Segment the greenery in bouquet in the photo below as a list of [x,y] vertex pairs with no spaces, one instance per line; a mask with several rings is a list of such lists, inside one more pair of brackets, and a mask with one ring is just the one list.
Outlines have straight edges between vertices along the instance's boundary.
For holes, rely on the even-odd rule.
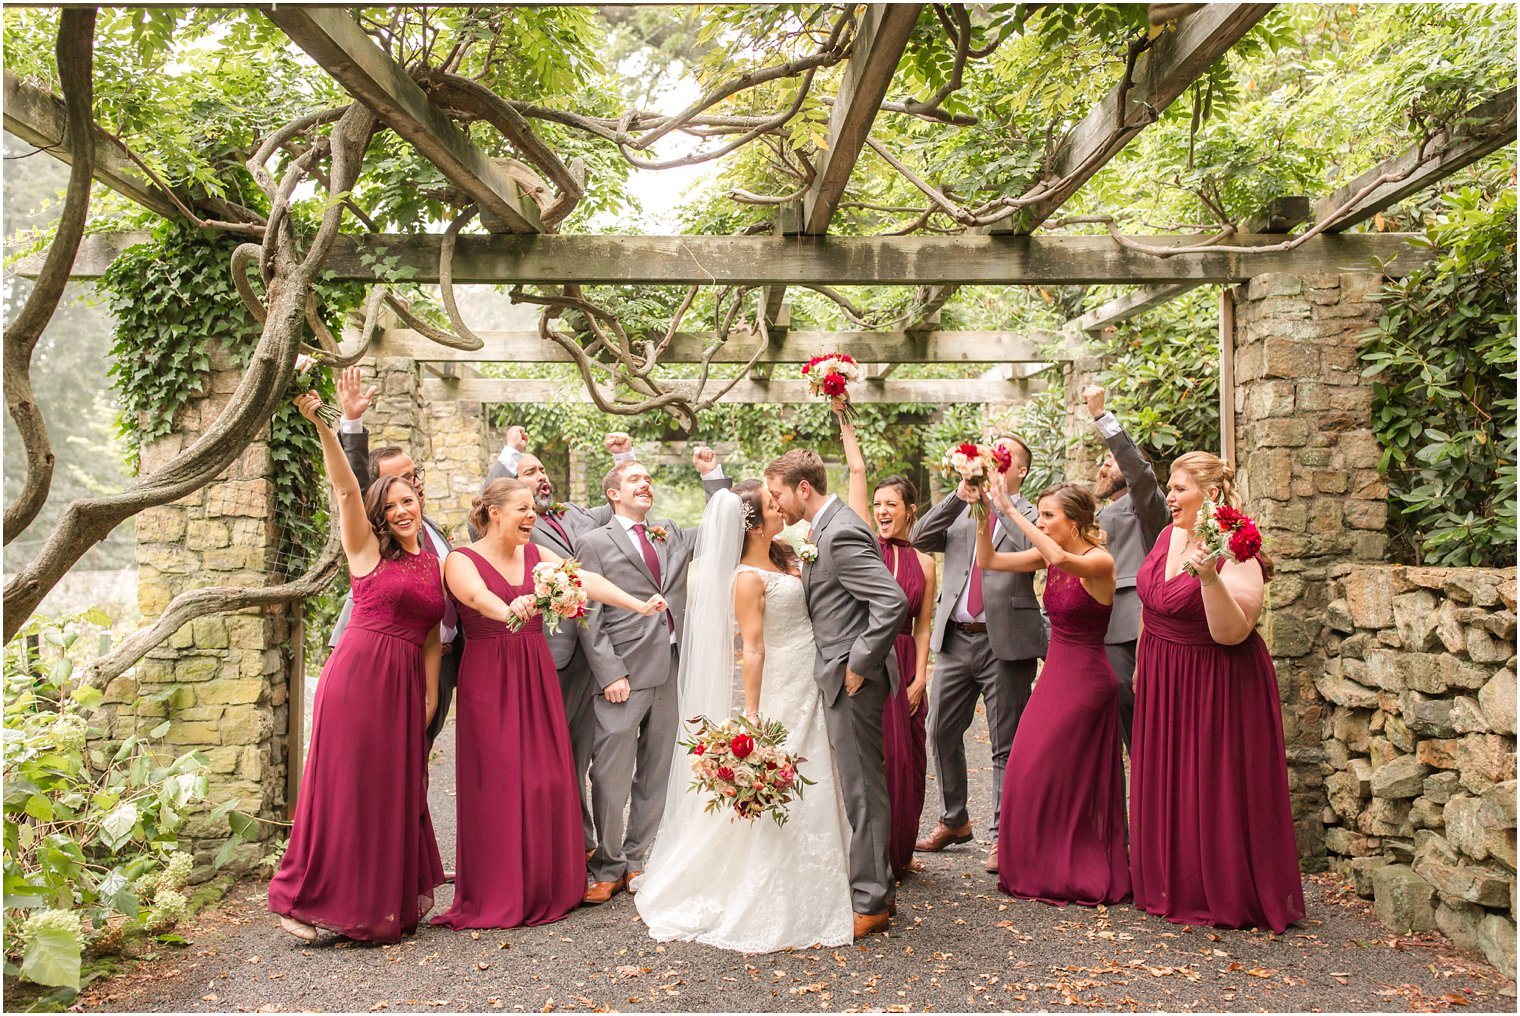
[[760,719],[757,723],[741,716],[716,723],[704,715],[687,721],[696,731],[690,740],[680,741],[690,756],[694,776],[689,791],[709,795],[704,811],[752,820],[768,815],[780,826],[785,824],[790,803],[802,797],[805,786],[815,782],[802,775],[799,766],[807,760],[783,749],[789,732],[779,721]]

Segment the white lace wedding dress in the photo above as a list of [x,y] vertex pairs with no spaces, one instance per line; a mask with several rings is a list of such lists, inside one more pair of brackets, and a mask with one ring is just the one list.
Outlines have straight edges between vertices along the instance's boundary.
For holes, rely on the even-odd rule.
[[[782,721],[790,734],[786,748],[807,758],[799,772],[817,782],[805,788],[805,795],[791,804],[787,823],[779,828],[769,816],[751,821],[718,814],[697,814],[661,832],[635,898],[638,911],[654,939],[693,941],[750,954],[796,947],[848,945],[853,939],[853,919],[847,863],[850,830],[840,794],[824,720],[822,697],[813,677],[815,645],[800,580],[791,575],[743,566],[739,570],[759,573],[765,584],[764,636],[765,654],[759,709],[762,718]],[[672,773],[672,785],[688,786],[691,772],[686,766]]]

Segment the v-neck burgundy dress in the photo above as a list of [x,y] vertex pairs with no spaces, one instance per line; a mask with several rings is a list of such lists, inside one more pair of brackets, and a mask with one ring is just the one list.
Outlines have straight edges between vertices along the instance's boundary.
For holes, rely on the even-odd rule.
[[1130,812],[1132,881],[1136,906],[1177,923],[1281,931],[1304,916],[1305,908],[1288,788],[1279,691],[1271,655],[1258,632],[1234,646],[1218,644],[1209,633],[1200,580],[1184,570],[1168,581],[1165,575],[1172,528],[1166,528],[1139,571],[1137,586],[1143,606],[1143,624],[1137,652]]

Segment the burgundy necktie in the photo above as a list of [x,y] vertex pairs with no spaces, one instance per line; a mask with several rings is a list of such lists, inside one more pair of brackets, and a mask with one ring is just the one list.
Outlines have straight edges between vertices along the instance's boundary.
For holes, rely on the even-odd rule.
[[[661,571],[655,548],[646,533],[646,526],[642,523],[636,523],[633,529],[638,535],[644,560],[651,574],[657,589],[661,587]],[[672,616],[668,610],[666,614],[667,626],[672,633],[675,629]]]
[[573,549],[573,544],[563,528],[560,525],[551,515],[543,515],[543,518],[560,536],[566,547]]
[[973,563],[969,580],[969,589],[967,599],[967,612],[974,619],[984,611],[983,591],[983,568]]

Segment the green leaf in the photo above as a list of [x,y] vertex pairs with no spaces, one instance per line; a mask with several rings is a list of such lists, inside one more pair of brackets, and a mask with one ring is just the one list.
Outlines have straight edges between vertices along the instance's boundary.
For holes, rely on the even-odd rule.
[[252,841],[258,839],[259,829],[259,823],[257,819],[240,812],[232,811],[227,816],[230,827],[234,835],[244,840]]
[[133,802],[124,802],[108,814],[101,822],[101,841],[114,853],[130,839],[139,819],[137,807]]
[[19,974],[26,979],[41,985],[67,987],[77,989],[80,983],[81,949],[77,937],[66,929],[43,927],[28,937]]
[[172,721],[166,719],[150,730],[149,736],[154,739],[158,739],[167,734],[172,725]]

